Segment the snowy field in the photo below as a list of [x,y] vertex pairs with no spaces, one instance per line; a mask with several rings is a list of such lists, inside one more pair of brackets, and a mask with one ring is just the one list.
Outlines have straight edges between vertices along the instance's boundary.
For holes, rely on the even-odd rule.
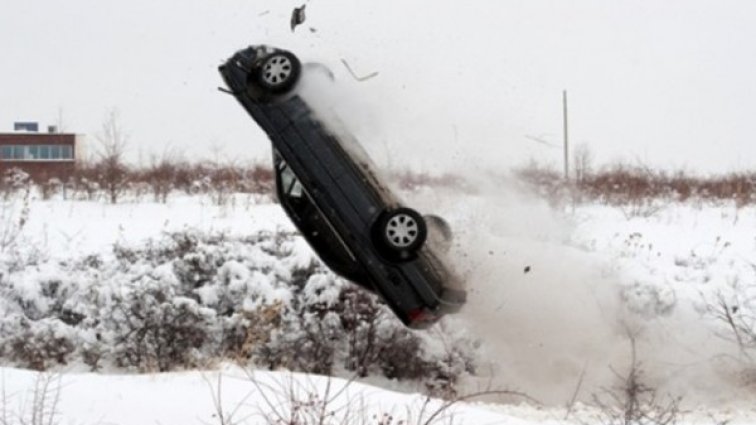
[[[213,424],[234,423],[263,424],[358,424],[383,425],[414,424],[523,424],[569,424],[577,419],[585,423],[600,423],[600,413],[580,405],[568,413],[566,409],[539,409],[525,405],[501,405],[445,401],[416,394],[405,394],[338,378],[281,372],[245,371],[233,366],[227,366],[218,371],[186,372],[132,376],[87,374],[37,375],[24,370],[4,369],[2,375],[7,395],[7,423],[49,423],[65,423],[139,425],[147,423]],[[712,423],[706,420],[692,420],[691,423]],[[39,409],[35,418],[34,407]]]
[[[25,371],[7,370],[2,371],[5,388],[8,394],[8,414],[11,420],[16,416],[31,423],[33,408],[43,402],[46,420],[50,418],[66,423],[138,425],[147,423],[174,424],[268,423],[283,424],[318,423],[322,417],[325,423],[374,424],[423,423],[430,420],[434,423],[528,423],[489,407],[465,404],[450,405],[418,395],[407,395],[337,378],[281,372],[249,372],[230,366],[218,371],[173,373],[157,375],[123,376],[88,374],[47,375],[37,376]],[[37,392],[35,396],[34,388],[45,388],[46,392]]]
[[[659,402],[680,399],[678,419],[687,423],[752,423],[756,418],[756,369],[751,360],[754,341],[746,339],[756,286],[756,208],[700,204],[667,204],[651,211],[632,211],[601,205],[551,206],[507,188],[481,186],[465,195],[431,187],[403,193],[403,198],[423,212],[434,212],[447,218],[455,231],[453,262],[466,279],[471,298],[463,312],[424,334],[424,348],[432,351],[434,337],[453,337],[436,345],[470,343],[478,351],[475,370],[458,382],[459,396],[477,391],[506,389],[526,394],[530,398],[487,396],[473,404],[458,402],[435,423],[481,424],[494,423],[609,423],[607,408],[585,407],[597,400],[607,404],[627,373],[633,357],[632,341],[645,384],[656,389]],[[118,205],[58,199],[4,204],[0,281],[37,303],[39,276],[73,269],[62,266],[96,256],[103,262],[116,261],[114,246],[137,246],[181,231],[220,234],[241,239],[262,233],[294,231],[279,206],[260,196],[239,195],[220,207],[202,196],[171,196],[166,204],[127,201]],[[213,395],[221,372],[223,410],[248,423],[264,423],[272,407],[284,404],[263,397],[281,393],[285,382],[323,397],[329,380],[315,375],[290,375],[285,372],[253,372],[257,383],[238,367],[209,365],[211,371],[158,374],[122,374],[128,370],[109,365],[94,375],[84,363],[58,366],[54,386],[59,386],[58,423],[222,423],[214,410]],[[388,424],[425,423],[442,401],[435,400],[425,407],[417,385],[371,376],[351,383],[333,377],[333,388],[348,387],[331,405],[341,413],[359,411],[366,415],[349,423]],[[36,373],[10,368],[3,368],[4,407],[9,414],[31,415]],[[266,270],[243,271],[247,263],[241,260],[227,271],[233,279],[280,288],[263,279],[286,281],[286,273]],[[286,262],[308,264],[314,257],[300,238],[287,239]],[[3,300],[5,324],[13,322],[20,311]],[[345,285],[331,276],[320,278],[320,297],[328,284]],[[229,249],[251,253],[257,248],[231,244]],[[728,311],[740,327],[732,327],[721,315]],[[258,252],[259,261],[277,261]],[[77,276],[58,276],[64,282]]]

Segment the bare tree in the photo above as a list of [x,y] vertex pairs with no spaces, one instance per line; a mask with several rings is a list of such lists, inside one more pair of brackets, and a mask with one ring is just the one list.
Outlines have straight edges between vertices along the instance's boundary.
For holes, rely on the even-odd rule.
[[96,166],[98,169],[98,176],[101,181],[101,185],[108,195],[110,202],[114,204],[118,202],[119,199],[127,187],[128,183],[128,170],[124,161],[124,157],[128,141],[128,136],[122,127],[117,109],[112,109],[108,113],[102,125],[101,131],[95,136],[100,144],[98,152],[99,160]]

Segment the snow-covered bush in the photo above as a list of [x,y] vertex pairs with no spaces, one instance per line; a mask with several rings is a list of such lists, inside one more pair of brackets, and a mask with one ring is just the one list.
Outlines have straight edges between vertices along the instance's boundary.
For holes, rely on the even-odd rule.
[[58,320],[49,318],[38,320],[31,320],[21,317],[11,320],[6,320],[0,326],[3,336],[0,346],[0,352],[4,358],[19,366],[41,371],[59,365],[65,365],[70,362],[76,346],[76,333],[74,329]]
[[127,289],[122,297],[115,298],[110,322],[113,326],[112,355],[117,366],[142,371],[166,371],[181,367],[198,367],[209,360],[200,351],[212,338],[212,326],[215,316],[215,311],[203,308],[193,299],[175,295],[170,288],[160,285],[158,281],[143,281],[131,288]]
[[[98,370],[162,371],[201,367],[226,359],[271,369],[284,368],[312,373],[368,376],[379,375],[393,379],[425,382],[430,391],[449,393],[459,376],[473,372],[474,347],[466,338],[440,329],[430,337],[428,332],[414,332],[405,328],[378,297],[334,275],[319,262],[301,237],[288,231],[262,232],[244,238],[185,231],[135,245],[116,245],[110,254],[88,256],[74,261],[25,263],[0,276],[0,338],[5,341],[0,354],[5,360],[21,366],[42,369],[76,361]],[[439,346],[438,337],[443,334],[446,342]]]
[[0,187],[3,192],[3,198],[6,199],[16,192],[29,189],[32,183],[30,175],[24,171],[18,168],[9,168],[4,172],[0,181]]

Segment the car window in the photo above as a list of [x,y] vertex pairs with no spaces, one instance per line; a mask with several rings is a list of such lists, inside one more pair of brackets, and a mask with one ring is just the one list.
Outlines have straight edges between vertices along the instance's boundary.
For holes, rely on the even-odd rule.
[[284,161],[280,161],[278,168],[278,170],[284,194],[289,197],[300,198],[303,196],[303,189],[301,184],[289,166]]
[[303,196],[303,189],[301,184],[295,177],[295,179],[289,190],[287,194],[288,194],[289,197],[300,198]]

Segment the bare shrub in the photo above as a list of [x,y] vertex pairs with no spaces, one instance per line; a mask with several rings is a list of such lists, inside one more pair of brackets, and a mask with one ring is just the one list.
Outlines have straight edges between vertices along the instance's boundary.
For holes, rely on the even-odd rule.
[[[360,391],[353,387],[353,379],[338,382],[329,376],[318,379],[290,374],[275,376],[262,376],[258,373],[248,371],[247,376],[256,393],[261,395],[262,402],[256,405],[240,402],[231,414],[221,414],[220,390],[215,388],[208,380],[213,396],[213,401],[218,413],[215,417],[223,417],[221,424],[240,423],[241,419],[231,420],[244,414],[261,418],[263,423],[271,425],[334,425],[345,424],[368,425],[451,425],[455,423],[455,407],[464,402],[486,397],[504,396],[538,403],[527,395],[514,391],[489,389],[459,396],[446,400],[442,400],[425,397],[410,405],[386,406],[372,403],[374,396],[367,391]],[[246,405],[247,410],[240,409]]]
[[181,167],[177,160],[177,155],[171,152],[165,152],[162,157],[151,156],[150,165],[143,172],[143,177],[149,185],[155,202],[166,203],[169,194],[175,187],[177,170]]
[[97,200],[101,192],[101,187],[99,181],[98,169],[92,163],[83,163],[81,164],[77,164],[73,178],[72,176],[73,184],[74,198],[92,201]]
[[663,399],[658,396],[656,389],[645,382],[641,363],[637,360],[635,336],[628,334],[631,346],[631,361],[627,372],[623,374],[614,371],[618,382],[613,388],[605,388],[602,393],[593,395],[594,403],[599,407],[601,414],[599,419],[602,424],[611,425],[665,425],[674,424],[677,420],[680,412],[679,407],[680,399],[669,396]]
[[60,179],[55,177],[42,182],[37,185],[43,200],[48,200],[63,190],[64,186]]
[[192,195],[208,195],[213,203],[221,206],[230,205],[236,194],[271,194],[274,186],[274,176],[270,167],[256,163],[244,165],[232,163],[190,163],[182,160],[178,154],[168,152],[159,157],[153,157],[144,169],[125,163],[126,143],[128,139],[121,128],[116,115],[110,115],[98,136],[100,148],[91,160],[77,163],[75,169],[69,174],[33,179],[19,169],[10,169],[0,181],[0,191],[6,199],[26,186],[37,191],[45,201],[62,192],[64,198],[94,201],[103,198],[112,203],[116,203],[126,196],[139,200],[150,194],[154,202],[165,203],[175,190]]
[[756,311],[748,295],[749,291],[745,288],[734,287],[728,294],[721,290],[717,292],[713,300],[707,300],[707,312],[724,328],[716,333],[719,337],[736,343],[743,358],[753,365],[752,351],[756,348]]
[[652,217],[664,208],[663,201],[656,198],[642,197],[637,197],[635,198],[630,198],[624,203],[619,203],[618,207],[622,212],[626,219],[637,218],[647,218]]
[[340,313],[342,326],[346,333],[347,347],[346,369],[355,372],[361,377],[368,376],[371,365],[377,362],[379,354],[384,350],[378,349],[378,337],[377,332],[379,319],[385,313],[369,294],[358,288],[349,287],[344,289],[340,295],[340,301],[343,307]]
[[254,164],[244,170],[244,178],[243,182],[247,185],[245,192],[250,193],[267,193],[273,190],[274,182],[274,175],[273,171],[270,167],[258,164]]
[[128,141],[128,137],[121,125],[117,110],[111,110],[108,114],[102,125],[101,131],[96,136],[100,144],[98,155],[98,160],[94,165],[95,172],[101,187],[106,191],[110,203],[116,204],[125,191],[128,186],[129,181],[128,176],[128,168],[125,163],[124,158]]
[[[234,425],[244,423],[246,418],[237,418],[242,407],[244,407],[246,401],[251,395],[251,393],[247,394],[231,411],[227,411],[224,407],[222,389],[223,375],[218,373],[217,382],[213,383],[211,379],[206,375],[203,374],[203,378],[207,384],[212,397],[213,406],[215,411],[214,416],[219,425]],[[203,423],[207,424],[204,420]]]
[[343,423],[356,423],[359,418],[352,409],[357,405],[351,398],[346,397],[346,402],[338,398],[345,393],[351,381],[347,381],[338,388],[334,385],[331,378],[326,378],[326,384],[324,389],[320,390],[314,382],[304,379],[299,380],[290,375],[286,378],[269,382],[259,379],[252,373],[248,373],[249,379],[258,393],[263,395],[263,405],[254,406],[258,410],[252,414],[260,417],[267,425],[323,425]]
[[[687,201],[692,199],[710,202],[731,202],[737,208],[753,204],[756,200],[756,173],[735,173],[702,177],[690,175],[682,171],[671,173],[660,170],[654,170],[641,164],[637,165],[620,163],[592,172],[592,159],[589,152],[576,151],[574,160],[577,165],[572,199],[581,202],[599,202],[614,206],[623,206],[626,217],[648,216],[656,213],[659,204],[670,201]],[[560,175],[554,170],[534,162],[515,170],[515,175],[537,193],[553,202],[562,199],[567,195]]]
[[28,399],[19,400],[20,409],[16,410],[11,407],[11,400],[19,395],[8,395],[6,391],[4,377],[2,383],[2,396],[0,400],[0,425],[58,425],[60,413],[58,407],[61,396],[62,387],[60,374],[40,373],[36,376],[33,388],[29,392]]
[[529,186],[529,189],[534,190],[536,195],[540,196],[547,200],[553,206],[557,206],[561,205],[567,200],[567,196],[569,192],[569,187],[564,180],[561,173],[553,167],[541,164],[532,160],[525,166],[514,169],[514,175],[520,180]]

